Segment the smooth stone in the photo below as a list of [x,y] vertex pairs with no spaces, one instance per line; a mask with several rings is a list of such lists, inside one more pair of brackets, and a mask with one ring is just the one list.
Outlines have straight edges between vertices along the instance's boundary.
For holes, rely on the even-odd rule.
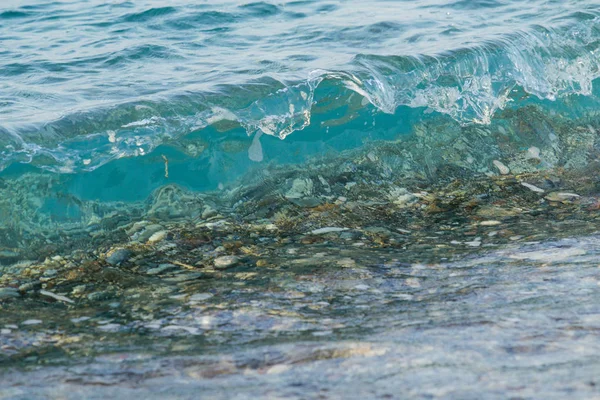
[[300,207],[307,208],[313,208],[318,206],[322,204],[321,200],[315,197],[307,197],[305,198],[290,198],[289,201],[296,205]]
[[151,224],[153,225],[148,225],[143,232],[141,232],[137,238],[138,243],[139,242],[145,242],[154,234],[159,231],[164,230],[164,226],[157,224]]
[[579,195],[574,193],[558,192],[552,192],[545,196],[544,198],[549,201],[556,202],[561,202],[573,200],[580,197]]
[[538,251],[533,251],[513,254],[509,255],[509,258],[520,260],[527,260],[545,262],[554,262],[563,261],[570,258],[584,255],[587,253],[584,249],[578,248],[558,248],[556,249],[546,249]]
[[166,271],[178,268],[177,266],[173,264],[166,263],[164,264],[160,264],[158,267],[150,269],[146,272],[149,275],[154,275],[159,274]]
[[348,230],[348,228],[336,227],[326,227],[322,228],[316,229],[310,232],[311,234],[316,235],[326,234],[327,233],[340,232]]
[[526,156],[527,159],[530,159],[538,161],[541,160],[540,153],[540,149],[534,146],[528,148]]
[[191,301],[204,301],[209,299],[213,297],[214,296],[210,293],[200,293],[192,295],[189,299]]
[[12,298],[16,298],[20,297],[20,293],[19,293],[18,289],[9,287],[5,288],[0,288],[0,300],[2,300]]
[[94,292],[87,295],[88,300],[93,301],[98,301],[105,300],[109,298],[110,298],[110,294],[108,292],[100,291],[98,292]]
[[521,185],[531,190],[532,191],[539,193],[543,193],[546,192],[542,189],[536,186],[525,182],[521,182]]
[[501,223],[500,221],[494,220],[487,220],[479,223],[480,226],[493,226],[500,225]]
[[240,259],[236,256],[223,256],[215,258],[214,263],[214,267],[217,269],[226,269],[234,266],[239,263]]
[[176,277],[165,278],[164,281],[175,283],[185,282],[188,281],[197,279],[201,279],[205,277],[204,273],[199,272],[197,273],[185,273],[175,276]]
[[297,199],[311,194],[313,190],[314,185],[312,180],[308,178],[305,179],[297,178],[293,180],[291,189],[284,196],[289,199]]
[[56,294],[55,293],[44,290],[40,290],[40,294],[45,296],[50,297],[56,300],[65,302],[73,304],[75,302],[65,296]]
[[169,231],[163,230],[160,231],[156,232],[149,237],[148,242],[149,243],[154,243],[159,242],[165,239]]
[[46,270],[43,274],[44,277],[55,277],[57,274],[57,270],[55,269],[48,269],[50,270]]
[[217,211],[210,206],[208,205],[206,205],[201,215],[202,220],[203,219],[207,219],[217,215]]
[[130,250],[126,249],[119,249],[112,251],[106,258],[106,262],[111,265],[117,265],[122,263],[128,260],[130,257],[132,253]]
[[34,290],[40,287],[41,285],[41,283],[36,281],[37,282],[30,282],[23,284],[19,286],[19,291],[24,293],[29,291]]
[[504,164],[498,160],[494,160],[493,162],[494,166],[498,169],[501,175],[507,175],[510,173],[510,169]]
[[44,321],[36,319],[35,319],[30,319],[22,322],[21,325],[27,325],[25,326],[31,325],[35,325],[40,324]]

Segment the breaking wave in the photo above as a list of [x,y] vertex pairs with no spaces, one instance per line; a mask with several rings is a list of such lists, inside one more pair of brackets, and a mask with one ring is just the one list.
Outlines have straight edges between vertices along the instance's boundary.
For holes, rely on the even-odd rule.
[[373,117],[379,114],[402,114],[416,108],[422,121],[440,113],[462,125],[490,123],[500,109],[517,108],[537,102],[555,101],[577,95],[593,97],[593,83],[600,75],[600,17],[592,13],[581,13],[576,24],[553,29],[540,26],[468,48],[453,50],[434,56],[390,56],[359,54],[342,70],[313,70],[304,81],[288,81],[267,76],[239,85],[220,85],[200,92],[192,90],[171,91],[128,102],[99,106],[91,110],[75,111],[51,122],[32,124],[13,124],[0,128],[0,169],[15,163],[29,163],[51,171],[68,173],[93,170],[117,158],[146,155],[162,144],[185,149],[188,144],[184,139],[192,134],[222,134],[243,128],[249,137],[248,151],[250,160],[261,162],[264,158],[260,141],[263,134],[283,139],[308,127],[317,119],[321,126],[351,124],[375,131],[386,127],[374,127]]

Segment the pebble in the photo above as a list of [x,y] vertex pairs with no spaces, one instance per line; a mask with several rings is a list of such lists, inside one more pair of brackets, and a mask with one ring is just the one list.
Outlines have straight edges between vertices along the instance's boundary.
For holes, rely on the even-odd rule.
[[30,319],[22,322],[21,325],[25,325],[25,326],[41,324],[43,322],[42,320],[34,319]]
[[163,230],[160,231],[156,232],[149,237],[148,242],[149,243],[156,243],[161,241],[165,239],[169,231]]
[[143,232],[141,232],[137,238],[138,243],[139,242],[146,242],[153,234],[162,230],[164,230],[164,226],[157,224],[151,224],[153,225],[148,225]]
[[240,259],[236,256],[222,256],[214,259],[214,267],[217,269],[225,269],[230,268],[234,266],[239,263]]
[[210,218],[217,215],[217,211],[210,206],[208,205],[206,205],[203,210],[202,215],[201,213],[201,218],[205,220],[206,219]]
[[313,190],[313,185],[314,187],[313,181],[309,178],[303,179],[297,178],[293,180],[291,189],[284,196],[289,199],[297,199],[311,194]]
[[55,269],[47,269],[43,274],[44,277],[55,277],[57,274],[57,270]]
[[160,264],[158,267],[150,269],[146,272],[149,275],[154,275],[159,274],[166,271],[178,268],[176,265],[168,263],[163,263],[165,264]]
[[2,300],[12,298],[18,298],[20,295],[19,291],[15,288],[7,287],[9,288],[0,288],[0,300]]
[[573,200],[580,197],[579,195],[574,193],[558,192],[552,192],[545,196],[544,198],[549,201],[556,202],[561,202]]
[[195,273],[186,273],[178,275],[174,277],[165,278],[164,281],[175,283],[178,283],[185,282],[206,277],[206,274],[199,272]]
[[199,293],[191,296],[189,300],[195,302],[204,301],[209,299],[213,297],[214,296],[210,293]]
[[334,227],[323,227],[325,228],[316,229],[310,232],[310,233],[314,235],[318,235],[335,232],[340,232],[348,230],[348,228]]
[[53,299],[69,303],[74,304],[74,301],[70,299],[65,296],[56,294],[45,290],[41,290],[38,292],[42,295],[53,298]]
[[94,292],[87,295],[88,300],[93,301],[99,301],[107,299],[110,297],[110,294],[106,292],[102,291],[98,291],[100,292]]
[[539,193],[543,193],[546,192],[542,189],[536,186],[525,182],[521,182],[521,185],[535,192]]
[[267,260],[261,259],[260,259],[256,261],[256,266],[259,267],[264,267],[268,265],[268,264]]
[[29,282],[19,286],[19,291],[25,293],[29,291],[33,290],[39,287],[42,284],[39,282]]
[[500,221],[494,220],[487,220],[479,223],[480,226],[493,226],[500,225],[501,223]]
[[524,260],[525,259],[534,261],[547,262],[556,262],[566,260],[577,256],[586,255],[586,250],[579,248],[559,248],[555,249],[547,249],[539,251],[533,251],[514,254],[510,255],[509,258],[520,260]]
[[300,207],[305,208],[313,208],[321,204],[322,203],[320,199],[315,197],[307,197],[305,198],[289,198],[288,200],[294,204]]
[[540,149],[534,146],[528,148],[526,156],[527,159],[538,160],[538,161],[541,159],[540,154]]
[[494,160],[493,163],[496,168],[497,168],[501,175],[507,175],[510,173],[510,169],[504,164],[498,160]]
[[118,249],[111,251],[106,258],[106,262],[111,265],[118,265],[126,261],[130,258],[132,254],[130,250],[126,249]]

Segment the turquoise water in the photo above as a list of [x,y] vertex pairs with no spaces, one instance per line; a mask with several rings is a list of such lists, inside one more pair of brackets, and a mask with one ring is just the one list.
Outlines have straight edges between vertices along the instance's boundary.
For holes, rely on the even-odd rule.
[[595,1],[438,0],[172,1],[68,0],[62,1],[4,0],[0,6],[0,369],[0,399],[141,397],[196,398],[200,390],[211,398],[531,398],[598,397],[598,270],[600,202],[600,7]]
[[[225,156],[217,143],[239,139],[255,152],[250,158],[280,162],[290,154],[323,152],[322,142],[332,141],[347,128],[361,129],[363,137],[384,137],[391,128],[395,135],[410,132],[410,117],[443,114],[462,124],[489,123],[499,109],[519,107],[531,96],[535,102],[577,94],[591,96],[593,80],[598,76],[598,4],[582,1],[555,2],[538,0],[524,7],[517,1],[394,1],[360,2],[296,1],[280,3],[229,1],[194,4],[189,2],[121,1],[4,2],[0,16],[1,134],[0,169],[18,163],[29,163],[43,169],[64,173],[93,171],[120,158],[145,157],[164,144],[194,158],[198,179],[184,178],[189,185],[202,186],[198,181],[216,183],[227,178],[217,165]],[[249,146],[257,133],[270,149]],[[239,171],[252,164],[239,158]],[[285,146],[271,138],[288,138]],[[331,143],[337,150],[345,145]]]

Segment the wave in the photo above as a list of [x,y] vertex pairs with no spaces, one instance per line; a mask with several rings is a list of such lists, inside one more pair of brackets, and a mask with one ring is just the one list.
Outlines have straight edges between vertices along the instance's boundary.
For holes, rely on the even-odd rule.
[[[211,128],[218,131],[243,128],[249,136],[255,135],[250,148],[249,158],[257,162],[263,159],[260,144],[260,135],[270,135],[283,139],[310,126],[316,115],[318,120],[336,120],[339,125],[352,119],[354,126],[369,125],[374,113],[395,114],[407,108],[419,110],[422,120],[442,113],[462,125],[490,123],[499,110],[520,107],[533,101],[553,101],[575,95],[593,96],[593,81],[600,76],[600,17],[592,13],[580,13],[577,23],[553,29],[537,26],[526,32],[519,32],[468,48],[451,50],[436,56],[388,56],[359,54],[342,70],[314,70],[305,80],[297,81],[267,76],[241,85],[224,85],[200,92],[191,90],[180,92],[171,91],[128,102],[68,114],[57,120],[42,124],[3,127],[0,132],[0,169],[17,162],[28,163],[56,172],[73,172],[95,169],[116,158],[146,155],[162,144],[181,146],[181,138]],[[258,13],[275,12],[256,2],[245,11]],[[170,12],[167,7],[134,18],[153,18]],[[158,49],[153,56],[169,53]]]

